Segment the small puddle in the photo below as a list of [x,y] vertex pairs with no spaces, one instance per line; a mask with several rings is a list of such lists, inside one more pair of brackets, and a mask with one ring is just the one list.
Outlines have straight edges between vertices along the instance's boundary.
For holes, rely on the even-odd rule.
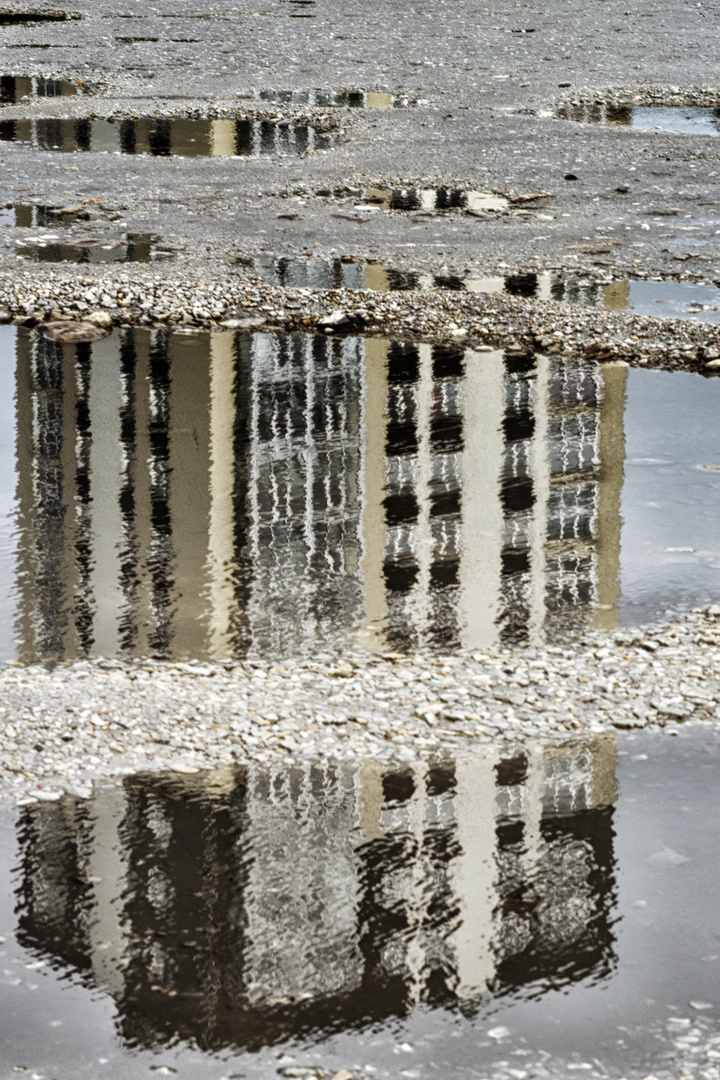
[[144,773],[96,786],[84,799],[73,795],[2,812],[0,835],[0,991],[6,1063],[28,1074],[76,1076],[79,1062],[108,1064],[110,1076],[182,1075],[207,1080],[222,1076],[328,1078],[351,1065],[353,1077],[491,1076],[495,1078],[676,1075],[674,1048],[702,1065],[718,1043],[717,940],[712,913],[720,885],[716,852],[720,843],[717,738],[695,735],[599,736],[561,743],[532,742],[513,753],[491,746],[403,762],[316,760],[238,765],[196,775]]
[[15,203],[0,207],[0,226],[31,228],[31,227],[54,228],[90,219],[90,214],[85,206],[65,207],[54,204],[28,203]]
[[384,109],[408,107],[414,103],[410,97],[383,92],[359,90],[345,90],[337,92],[318,90],[287,90],[265,89],[253,92],[253,99],[262,102],[323,107],[337,107],[357,109],[367,108]]
[[580,122],[632,128],[639,130],[686,134],[696,134],[716,137],[720,136],[720,108],[613,105],[596,103],[561,106],[553,114],[558,118]]
[[589,279],[529,273],[500,276],[451,275],[393,268],[382,263],[349,257],[326,259],[306,257],[239,256],[235,261],[242,268],[271,284],[291,288],[332,289],[367,289],[379,292],[444,289],[490,295],[508,295],[555,302],[565,302],[612,311],[625,311],[648,316],[687,319],[715,323],[720,322],[720,289],[717,285],[670,281],[659,282],[622,279],[606,284]]
[[12,104],[41,98],[74,96],[83,93],[89,93],[90,89],[80,80],[55,79],[43,77],[22,77],[5,75],[0,77],[0,103],[5,104]]
[[291,153],[300,154],[313,150],[324,149],[332,145],[332,138],[310,125],[298,125],[282,122],[220,119],[156,118],[105,120],[44,118],[40,119],[0,120],[0,141],[22,143],[38,150],[74,152],[83,151],[164,156],[248,156]]
[[[489,192],[455,189],[399,189],[370,188],[364,190],[359,201],[369,206],[374,205],[382,209],[410,211],[442,211],[447,210],[498,211],[506,210],[510,204],[508,198]],[[335,196],[343,192],[329,192]]]
[[24,328],[0,327],[0,656],[36,660],[91,655],[157,655],[171,657],[269,656],[347,646],[360,649],[490,647],[502,642],[572,640],[583,626],[610,627],[656,617],[665,607],[720,601],[720,549],[718,542],[720,379],[626,368],[621,365],[384,340],[238,331],[203,334],[126,328],[94,343],[64,344]]
[[57,10],[36,10],[8,10],[0,11],[0,25],[22,25],[36,23],[58,22],[81,19],[80,15],[76,13],[69,13]]
[[61,240],[56,234],[44,234],[24,238],[16,243],[16,254],[36,261],[55,262],[67,261],[84,264],[96,264],[110,262],[149,262],[172,257],[172,251],[158,247],[158,237],[148,233],[129,233],[120,238],[98,237],[80,237]]

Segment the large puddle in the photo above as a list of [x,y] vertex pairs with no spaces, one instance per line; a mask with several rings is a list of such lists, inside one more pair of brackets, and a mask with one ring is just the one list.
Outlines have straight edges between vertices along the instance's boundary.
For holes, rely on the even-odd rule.
[[618,279],[609,283],[566,275],[524,273],[502,276],[451,275],[393,268],[379,262],[345,257],[326,259],[310,257],[241,256],[236,259],[238,265],[271,284],[291,288],[334,289],[368,289],[381,292],[444,289],[490,295],[502,294],[555,302],[560,301],[612,311],[621,311],[666,318],[679,318],[716,323],[720,321],[720,288],[714,284],[671,281],[653,281]]
[[61,344],[24,328],[1,327],[0,655],[30,660],[90,655],[229,656],[287,654],[331,648],[487,647],[504,642],[573,639],[583,626],[610,627],[655,616],[670,607],[720,599],[720,551],[717,526],[720,491],[720,379],[629,369],[623,365],[387,341],[227,331],[210,334],[125,329],[93,344]]
[[720,108],[613,105],[600,103],[561,106],[553,113],[556,117],[580,122],[632,128],[640,130],[685,134],[696,134],[716,137],[720,136]]
[[332,138],[310,125],[258,120],[167,118],[149,118],[108,120],[44,118],[38,119],[0,120],[0,141],[26,144],[37,150],[62,151],[86,151],[164,156],[248,156],[290,153],[299,154],[332,146]]
[[681,1075],[672,1065],[675,1045],[707,1069],[706,1039],[718,1036],[718,926],[711,915],[720,883],[716,853],[720,841],[718,739],[698,732],[691,736],[595,737],[586,741],[459,753],[395,766],[375,761],[233,766],[213,774],[129,776],[117,785],[97,786],[91,798],[39,803],[0,816],[0,1006],[3,1018],[3,1065],[26,1075],[128,1079],[155,1074],[183,1078],[329,1078],[344,1068],[354,1078],[461,1076],[519,1080],[529,1077]]

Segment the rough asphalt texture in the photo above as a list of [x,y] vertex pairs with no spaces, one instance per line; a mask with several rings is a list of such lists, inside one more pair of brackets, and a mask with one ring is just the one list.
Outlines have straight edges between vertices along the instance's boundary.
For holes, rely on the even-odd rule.
[[[81,80],[98,93],[4,105],[0,117],[256,116],[313,119],[330,134],[330,148],[299,157],[185,158],[38,151],[19,144],[0,144],[0,189],[8,202],[37,198],[64,205],[99,194],[114,211],[90,224],[91,233],[111,229],[152,232],[179,249],[163,267],[132,268],[133,280],[244,281],[230,259],[240,253],[372,256],[393,266],[481,272],[559,268],[592,276],[660,276],[704,280],[720,277],[718,185],[719,139],[588,125],[545,115],[561,103],[603,101],[717,104],[718,19],[713,4],[637,2],[627,11],[624,0],[601,0],[581,8],[555,2],[534,10],[523,3],[381,4],[243,0],[234,5],[131,4],[80,3],[71,9],[79,19],[2,27],[2,70],[19,75],[42,74]],[[548,191],[554,196],[487,219],[446,212],[423,220],[402,212],[357,212],[354,198],[331,199],[316,192],[388,186],[473,188],[519,195]],[[256,99],[261,90],[304,90],[316,88],[387,91],[419,103],[408,108],[356,109],[268,103]],[[54,271],[16,256],[14,240],[28,231],[5,229],[0,264],[14,278],[21,267],[52,290]],[[363,220],[332,217],[337,210]],[[12,314],[27,314],[18,301]]]

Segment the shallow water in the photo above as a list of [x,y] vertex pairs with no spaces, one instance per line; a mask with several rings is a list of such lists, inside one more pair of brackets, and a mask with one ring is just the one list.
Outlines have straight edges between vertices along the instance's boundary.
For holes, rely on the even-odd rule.
[[25,99],[32,100],[39,98],[74,96],[81,93],[87,93],[88,89],[81,80],[54,79],[45,77],[25,77],[9,75],[0,76],[0,103],[5,104],[14,104]]
[[55,262],[68,261],[83,264],[96,264],[110,262],[148,262],[171,257],[171,250],[163,250],[158,244],[158,237],[147,233],[130,233],[120,237],[100,237],[96,236],[76,237],[60,240],[57,235],[42,233],[38,235],[26,236],[15,248],[17,254],[36,261]]
[[26,329],[0,329],[0,522],[0,656],[24,659],[124,654],[193,657],[288,654],[327,648],[488,647],[499,642],[567,640],[585,626],[610,627],[654,617],[669,607],[720,600],[720,550],[717,529],[720,470],[720,380],[693,374],[645,371],[612,364],[381,340],[226,331],[208,334],[126,328],[94,344],[62,345]]
[[178,1074],[194,1078],[292,1076],[292,1068],[350,1069],[357,1078],[460,1076],[520,1080],[520,1074],[629,1076],[667,1068],[673,1039],[699,1017],[708,1035],[718,1033],[718,919],[712,914],[718,888],[719,788],[716,782],[720,743],[697,730],[677,737],[603,735],[563,745],[538,743],[504,754],[491,747],[398,766],[369,761],[237,766],[204,775],[137,776],[97,788],[91,798],[36,804],[0,818],[0,1007],[4,1019],[0,1064],[59,1079]]
[[243,120],[215,120],[147,117],[140,119],[103,120],[46,118],[40,119],[0,120],[0,141],[23,143],[39,150],[74,152],[85,151],[163,156],[248,156],[285,153],[304,153],[310,150],[328,148],[332,140],[311,125]]
[[720,136],[720,108],[612,105],[597,103],[591,105],[572,105],[559,107],[555,113],[558,118],[614,126],[634,128],[640,130],[687,134],[696,134],[714,137]]
[[83,220],[87,220],[89,216],[87,209],[83,207],[71,207],[65,208],[56,204],[30,203],[10,203],[0,207],[0,225],[15,227],[32,228],[30,227],[53,228]]

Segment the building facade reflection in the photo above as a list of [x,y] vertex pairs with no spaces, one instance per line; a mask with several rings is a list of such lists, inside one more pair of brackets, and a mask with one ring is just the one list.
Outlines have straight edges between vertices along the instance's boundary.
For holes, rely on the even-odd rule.
[[345,645],[369,648],[489,647],[501,641],[540,641],[572,635],[589,623],[613,626],[619,593],[620,497],[623,478],[625,367],[529,354],[475,353],[469,348],[366,339],[227,332],[208,335],[126,330],[89,345],[64,345],[22,331],[17,340],[17,637],[21,660],[121,654],[211,657],[276,654]]
[[279,124],[269,120],[202,119],[155,117],[136,119],[71,119],[61,118],[13,119],[0,121],[0,141],[25,143],[38,150],[81,151],[133,154],[196,156],[249,156],[284,153],[304,153],[308,150],[326,148],[330,143],[329,137],[310,125]]
[[509,759],[495,750],[415,765],[315,763],[294,767],[252,765],[202,777],[135,776],[84,801],[72,799],[24,808],[20,824],[22,863],[18,900],[19,943],[71,969],[115,998],[121,1035],[133,1045],[153,1046],[181,1038],[213,1051],[232,1046],[254,1050],[294,1037],[360,1027],[408,1014],[417,1004],[476,1013],[503,995],[536,995],[577,982],[605,980],[614,968],[615,881],[612,816],[615,793],[615,737],[602,735],[588,742],[558,746],[533,745]]

